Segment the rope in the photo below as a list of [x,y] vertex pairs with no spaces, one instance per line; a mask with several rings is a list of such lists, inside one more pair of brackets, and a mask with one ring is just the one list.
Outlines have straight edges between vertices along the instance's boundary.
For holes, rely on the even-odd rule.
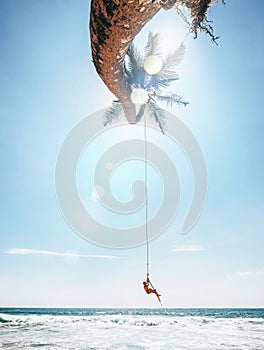
[[180,8],[176,5],[174,8],[177,13],[185,23],[186,24],[187,24],[188,29],[187,33],[184,38],[181,44],[184,44],[186,40],[190,34],[191,30],[190,31],[191,25],[191,23],[189,22],[184,14]]
[[189,22],[184,14],[180,8],[176,5],[174,8],[179,16],[180,16],[183,21],[187,24],[188,28],[192,27],[191,26],[191,23]]
[[[146,243],[146,269],[147,277],[149,277],[149,246],[148,227],[148,215],[149,217],[148,208],[148,191],[147,182],[148,178],[147,165],[148,154],[147,143],[147,132],[146,117],[147,113],[145,113],[144,124],[144,171],[145,191],[145,196],[146,200],[145,207],[145,223]],[[154,290],[156,290],[150,280],[149,283]],[[164,307],[161,301],[159,300],[160,305],[164,308]]]
[[144,124],[144,172],[145,192],[145,196],[146,200],[145,205],[145,226],[146,246],[146,268],[147,278],[149,275],[149,247],[148,228],[148,193],[147,182],[148,178],[147,165],[147,150],[148,152],[147,145],[147,133],[146,118],[146,114],[148,113],[145,113]]
[[186,34],[184,39],[181,44],[184,44],[186,40],[190,34],[189,30],[187,33],[188,34]]
[[[148,224],[149,216],[149,212],[148,207],[149,209],[148,192],[148,178],[147,163],[148,157],[147,136],[147,122],[146,124],[147,113],[144,113],[144,172],[145,192],[145,196],[146,200],[145,205],[145,228],[146,248],[146,273],[148,278],[149,276],[149,241],[148,228],[149,230]],[[184,44],[190,33],[189,31],[188,31],[183,40],[181,44]],[[155,288],[151,282],[150,280],[149,282],[151,286],[155,291]],[[163,307],[163,304],[159,301],[162,307]]]

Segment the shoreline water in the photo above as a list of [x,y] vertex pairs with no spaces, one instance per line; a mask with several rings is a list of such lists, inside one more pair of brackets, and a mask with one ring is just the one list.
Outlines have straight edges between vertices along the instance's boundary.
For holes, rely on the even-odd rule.
[[264,350],[264,308],[191,308],[187,309],[179,308],[162,309],[130,308],[0,308],[0,349],[29,350],[39,347],[46,350],[71,349],[81,350],[94,349],[134,349],[149,350],[157,349],[196,350],[200,349],[207,350],[237,349]]

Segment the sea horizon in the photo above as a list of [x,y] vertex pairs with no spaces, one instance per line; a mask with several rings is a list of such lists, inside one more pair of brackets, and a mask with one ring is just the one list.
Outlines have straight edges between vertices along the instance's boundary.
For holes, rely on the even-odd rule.
[[202,306],[192,307],[170,307],[172,306],[164,307],[142,307],[122,306],[123,307],[113,306],[114,307],[108,306],[104,307],[98,306],[15,306],[1,306],[0,304],[0,310],[3,309],[56,309],[107,309],[185,309],[218,309],[264,309],[264,305],[263,307],[255,306],[257,307],[245,307],[241,306],[229,307],[210,307],[212,306],[206,307]]

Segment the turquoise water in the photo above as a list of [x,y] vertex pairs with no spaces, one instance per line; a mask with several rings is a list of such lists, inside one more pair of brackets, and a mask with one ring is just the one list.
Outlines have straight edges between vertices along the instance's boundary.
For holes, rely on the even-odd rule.
[[156,309],[150,309],[112,308],[0,308],[0,314],[17,315],[50,315],[54,316],[58,315],[71,316],[91,316],[100,314],[103,315],[135,315],[144,316],[163,315],[168,317],[173,316],[177,316],[181,317],[192,316],[202,317],[219,318],[264,318],[264,309],[256,308],[248,309],[250,308],[217,308],[211,309],[213,308],[204,309],[206,308],[178,309],[169,309],[171,308],[164,309],[160,308]]
[[107,309],[95,308],[91,309],[71,308],[0,308],[0,349],[34,349],[38,347],[49,350],[66,349],[86,350],[91,349],[143,349],[147,350],[164,349],[208,350],[237,349],[264,350],[264,309],[120,309]]

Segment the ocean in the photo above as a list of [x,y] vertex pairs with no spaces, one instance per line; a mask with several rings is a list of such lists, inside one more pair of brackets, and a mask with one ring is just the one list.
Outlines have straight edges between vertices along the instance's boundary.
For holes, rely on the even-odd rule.
[[0,349],[58,349],[62,350],[117,349],[127,349],[150,350],[159,349],[167,350],[171,349],[204,350],[237,349],[264,350],[264,309],[120,309],[42,308],[0,308]]

